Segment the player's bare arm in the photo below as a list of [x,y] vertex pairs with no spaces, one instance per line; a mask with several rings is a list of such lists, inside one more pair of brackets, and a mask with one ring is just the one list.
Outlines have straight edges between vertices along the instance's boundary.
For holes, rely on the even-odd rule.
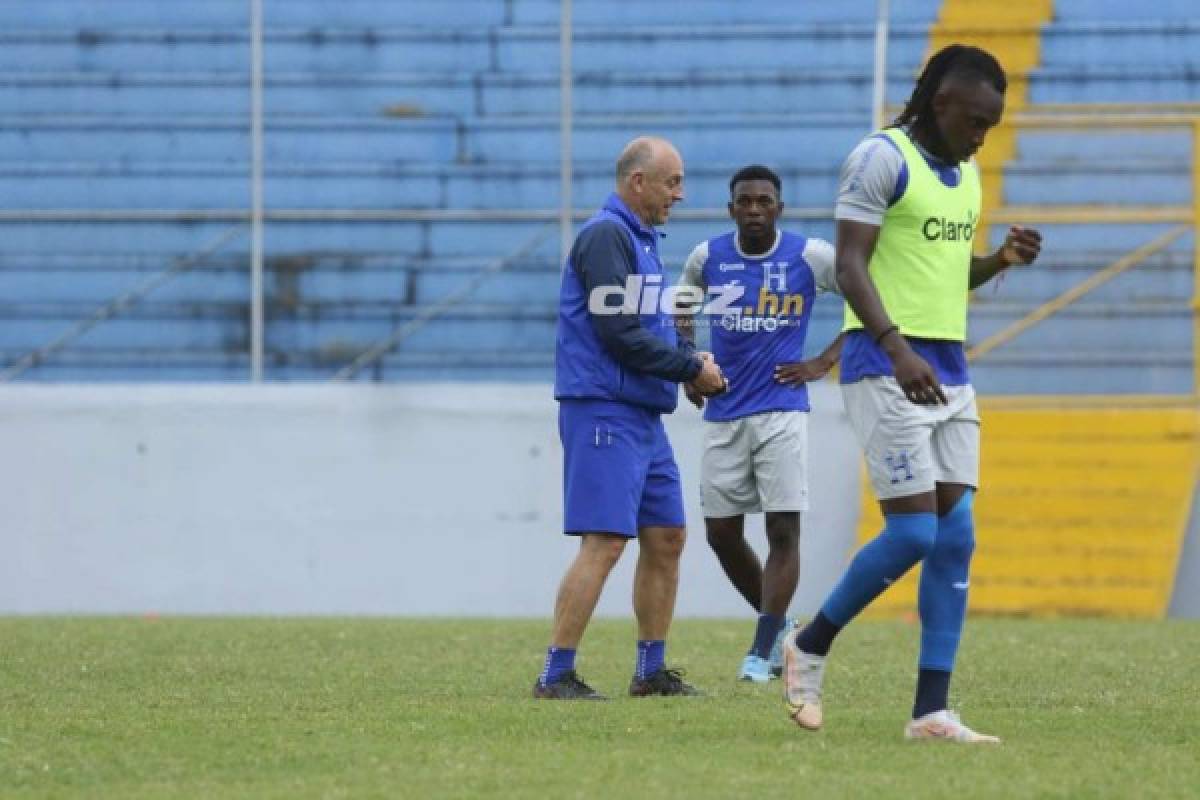
[[821,353],[812,359],[796,362],[784,362],[777,365],[774,374],[776,381],[793,387],[825,377],[839,361],[845,336],[844,332],[838,335]]
[[1003,270],[1013,266],[1031,265],[1040,253],[1042,238],[1040,232],[1034,229],[1017,226],[1011,226],[1001,247],[994,253],[988,256],[976,256],[972,258],[969,282],[970,289],[974,289],[986,283]]
[[946,399],[933,368],[912,349],[888,315],[868,271],[868,266],[879,236],[879,226],[848,220],[837,220],[836,267],[837,282],[847,302],[863,324],[866,332],[875,339],[892,363],[895,379],[911,402],[924,405],[945,404]]

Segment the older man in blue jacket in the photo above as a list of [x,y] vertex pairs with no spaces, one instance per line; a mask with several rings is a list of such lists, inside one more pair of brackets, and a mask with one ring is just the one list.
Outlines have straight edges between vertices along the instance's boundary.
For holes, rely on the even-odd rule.
[[676,409],[679,383],[688,383],[708,396],[724,390],[724,378],[710,354],[696,352],[688,342],[677,340],[670,304],[659,299],[665,287],[656,226],[665,223],[673,205],[683,199],[683,159],[667,140],[642,136],[627,145],[616,162],[616,190],[580,231],[563,270],[557,331],[555,395],[560,404],[559,429],[564,451],[564,533],[580,537],[580,550],[562,580],[557,597],[551,644],[533,696],[557,699],[605,699],[578,676],[574,664],[577,649],[606,580],[630,538],[640,543],[633,598],[639,637],[635,672],[628,691],[635,696],[697,694],[677,671],[665,667],[665,640],[673,615],[685,526],[680,476],[660,415]]

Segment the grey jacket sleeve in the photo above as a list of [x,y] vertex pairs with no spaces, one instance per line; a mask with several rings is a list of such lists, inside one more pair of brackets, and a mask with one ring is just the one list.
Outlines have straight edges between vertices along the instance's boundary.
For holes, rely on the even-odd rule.
[[[643,327],[637,314],[595,314],[589,309],[590,320],[603,345],[623,367],[670,381],[683,382],[692,380],[701,370],[701,362],[694,354],[694,347],[688,342],[674,348],[665,340]],[[635,256],[628,232],[615,222],[602,221],[593,225],[579,235],[572,249],[570,262],[578,272],[589,298],[598,286],[624,288],[628,277],[635,272]]]

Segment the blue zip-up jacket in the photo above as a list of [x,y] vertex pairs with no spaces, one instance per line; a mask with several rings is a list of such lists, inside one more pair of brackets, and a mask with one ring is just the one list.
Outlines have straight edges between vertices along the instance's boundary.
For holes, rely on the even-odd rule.
[[[667,414],[677,406],[678,383],[691,380],[701,371],[701,363],[690,343],[678,341],[672,314],[664,312],[657,292],[666,289],[656,230],[643,224],[614,192],[597,214],[587,221],[575,241],[562,272],[556,342],[555,399],[598,399],[622,402]],[[627,289],[629,276],[638,274],[651,297],[631,297],[639,313],[595,314],[588,310],[588,299],[599,286],[607,295],[607,306],[622,306],[621,297],[614,291]]]

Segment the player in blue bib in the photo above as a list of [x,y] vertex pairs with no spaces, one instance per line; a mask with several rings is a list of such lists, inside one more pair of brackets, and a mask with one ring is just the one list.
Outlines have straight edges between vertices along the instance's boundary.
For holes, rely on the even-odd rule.
[[[732,584],[759,614],[753,641],[738,674],[743,681],[766,682],[782,668],[779,640],[787,627],[787,611],[798,584],[800,513],[808,509],[807,462],[807,419],[810,406],[805,382],[823,377],[839,358],[841,336],[814,360],[801,360],[816,292],[836,291],[834,249],[828,242],[779,230],[775,224],[783,209],[780,178],[767,167],[755,165],[741,169],[731,180],[729,211],[737,229],[697,245],[687,262],[679,285],[696,289],[707,298],[701,323],[710,330],[712,353],[728,377],[729,391],[705,401],[696,391],[685,386],[689,399],[704,410],[706,429],[701,482],[707,539]],[[765,567],[744,538],[744,516],[764,512],[769,551]],[[692,317],[683,315],[678,322],[686,337],[692,335]]]

